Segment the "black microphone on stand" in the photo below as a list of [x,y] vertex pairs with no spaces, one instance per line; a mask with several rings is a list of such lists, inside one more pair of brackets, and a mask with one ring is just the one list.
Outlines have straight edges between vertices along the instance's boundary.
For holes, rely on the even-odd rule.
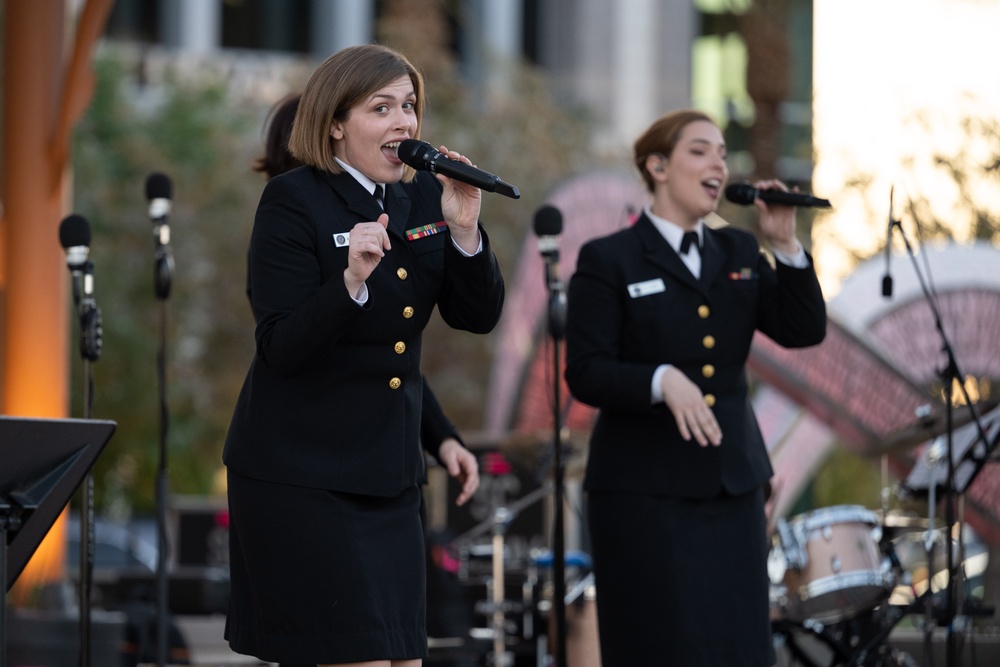
[[546,285],[550,290],[549,313],[549,324],[550,334],[558,340],[563,337],[565,322],[566,298],[559,275],[559,242],[563,224],[561,211],[554,206],[544,205],[536,211],[532,227],[538,239],[538,248],[545,265],[545,275]]
[[59,228],[59,238],[61,246],[65,249],[67,265],[71,272],[73,283],[73,293],[74,305],[79,306],[82,290],[81,284],[83,272],[88,261],[91,232],[89,223],[82,215],[72,214],[63,219]]
[[[94,296],[93,263],[88,259],[91,234],[89,222],[81,215],[73,214],[63,219],[59,229],[60,243],[66,251],[67,261],[73,280],[73,298],[79,321],[80,329],[79,348],[83,362],[84,386],[83,394],[84,418],[89,419],[92,415],[93,380],[90,362],[98,361],[102,348],[102,334],[101,315]],[[88,470],[82,484],[80,516],[80,568],[79,597],[80,667],[88,667],[91,663],[91,628],[92,580],[95,555],[94,502],[94,483],[92,473]]]
[[559,277],[559,238],[563,226],[561,210],[553,206],[544,204],[536,213],[533,225],[538,241],[539,250],[545,263],[545,280],[549,290],[548,327],[553,343],[553,430],[554,506],[552,545],[553,563],[552,575],[553,583],[553,598],[556,622],[555,667],[566,667],[566,638],[567,630],[566,609],[564,501],[564,465],[562,457],[562,447],[561,373],[560,366],[561,357],[560,342],[564,336],[566,305],[566,296]]
[[562,232],[563,221],[561,211],[552,205],[544,205],[536,211],[533,223],[534,232],[538,238],[538,247],[544,261],[546,269],[546,285],[550,287],[559,280],[558,272],[559,254],[559,238]]
[[165,299],[169,296],[171,286],[174,263],[170,248],[170,231],[168,218],[172,205],[172,187],[170,178],[161,173],[153,173],[147,179],[145,187],[146,196],[149,203],[148,212],[150,219],[154,226],[153,233],[156,249],[154,271],[154,282],[156,298]]
[[156,498],[158,545],[157,562],[157,618],[156,661],[157,667],[164,667],[167,663],[169,596],[167,561],[168,542],[166,519],[168,499],[168,446],[169,416],[166,399],[166,345],[167,323],[166,301],[170,293],[174,263],[170,248],[170,233],[168,218],[171,207],[171,180],[163,173],[153,173],[147,179],[145,186],[146,196],[149,202],[148,213],[152,223],[155,246],[154,263],[154,293],[160,304],[160,343],[157,358],[157,368],[160,402],[160,416],[159,463],[156,482]]
[[896,223],[893,217],[893,195],[894,185],[890,190],[890,201],[889,216],[885,249],[885,272],[882,282],[882,288],[881,292],[883,297],[891,298],[893,290],[893,280],[890,271],[890,263],[892,239],[893,229]]

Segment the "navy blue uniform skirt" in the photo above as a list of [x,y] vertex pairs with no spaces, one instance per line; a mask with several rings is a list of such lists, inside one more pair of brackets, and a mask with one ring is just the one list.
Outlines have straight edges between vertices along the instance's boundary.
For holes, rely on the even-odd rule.
[[588,511],[594,566],[602,667],[634,667],[640,665],[691,667],[764,667],[775,663],[769,619],[769,584],[766,565],[768,549],[762,491],[736,497],[725,496],[708,500],[691,500],[645,495],[590,493]]
[[420,492],[416,485],[394,498],[364,496],[249,479],[228,471],[231,593],[225,635],[233,651],[273,662],[316,664],[425,658],[427,654],[424,544],[419,510]]

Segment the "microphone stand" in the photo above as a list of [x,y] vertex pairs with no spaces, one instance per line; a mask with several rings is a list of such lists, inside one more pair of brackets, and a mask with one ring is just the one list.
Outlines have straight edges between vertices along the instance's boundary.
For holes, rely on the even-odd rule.
[[168,496],[167,434],[169,429],[166,386],[166,360],[167,318],[166,301],[170,293],[173,265],[173,260],[168,246],[161,237],[169,231],[160,228],[166,225],[156,227],[155,236],[157,243],[154,259],[154,291],[159,304],[160,344],[157,356],[158,379],[160,402],[159,464],[156,485],[157,528],[158,534],[157,569],[157,667],[165,667],[167,663],[168,625],[167,620],[169,608],[168,601],[167,544],[166,511]]
[[[82,485],[80,516],[80,549],[79,618],[80,646],[79,666],[89,667],[91,663],[91,629],[92,579],[95,556],[94,497],[94,481],[92,472],[88,470]],[[93,275],[93,263],[87,260],[83,270],[84,287],[82,300],[78,283],[74,280],[73,294],[76,304],[80,330],[79,347],[83,365],[83,419],[91,419],[93,404],[93,374],[91,362],[99,360],[102,347],[102,332],[100,311],[90,293],[89,285]]]
[[[985,443],[989,443],[984,428],[962,380],[964,376],[959,367],[953,348],[943,327],[942,318],[935,299],[928,287],[908,238],[901,225],[896,223],[919,282],[924,296],[932,313],[946,359],[945,366],[937,372],[944,385],[946,424],[946,444],[947,470],[944,488],[945,514],[945,539],[947,578],[945,601],[945,618],[947,622],[946,667],[956,667],[957,649],[954,631],[956,612],[955,570],[952,537],[955,520],[955,463],[953,455],[953,413],[954,385],[958,384],[975,423],[979,437]],[[929,557],[928,564],[928,591],[930,591],[934,574]],[[931,606],[933,599],[932,595],[928,595],[926,604]],[[930,483],[932,489],[938,483],[932,476]],[[931,540],[929,536],[927,542],[929,547]],[[928,530],[933,532],[933,524]]]
[[[567,667],[566,656],[566,640],[567,628],[566,609],[564,502],[564,481],[565,465],[563,459],[561,403],[561,342],[564,338],[566,306],[566,295],[558,276],[552,271],[547,271],[549,292],[548,313],[548,333],[553,343],[553,385],[554,507],[552,549],[553,555],[553,599],[556,622],[555,667]],[[546,261],[553,262],[554,258],[546,257]]]

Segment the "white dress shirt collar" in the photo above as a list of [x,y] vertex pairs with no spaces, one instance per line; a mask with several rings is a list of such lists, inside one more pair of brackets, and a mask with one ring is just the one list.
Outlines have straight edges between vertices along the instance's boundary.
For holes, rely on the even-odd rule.
[[352,175],[361,185],[367,189],[370,194],[374,195],[377,183],[358,170],[349,165],[338,158],[335,158],[336,162],[346,171]]

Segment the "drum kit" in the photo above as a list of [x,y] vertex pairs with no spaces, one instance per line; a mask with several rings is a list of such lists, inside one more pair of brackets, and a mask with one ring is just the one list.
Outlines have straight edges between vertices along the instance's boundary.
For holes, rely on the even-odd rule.
[[[926,509],[928,515],[890,508],[890,491],[886,462],[883,456],[883,485],[880,511],[853,504],[824,507],[775,521],[768,557],[771,626],[779,667],[915,667],[921,663],[903,649],[892,633],[905,618],[924,633],[926,651],[935,628],[947,628],[949,641],[968,617],[993,613],[989,609],[975,609],[975,600],[957,600],[968,583],[968,558],[961,520],[953,516],[935,517],[937,492],[943,482],[936,477],[918,478],[916,472],[939,475],[934,466],[941,446],[932,442],[921,457],[924,465],[898,487],[898,507]],[[540,667],[551,664],[555,597],[553,593],[551,556],[543,536],[529,542],[509,530],[514,518],[552,493],[548,481],[514,501],[506,488],[489,495],[488,513],[478,517],[478,524],[451,542],[459,582],[486,594],[474,604],[474,612],[485,622],[457,641],[494,667]],[[586,554],[575,560],[568,549],[566,607],[574,617],[593,619],[596,588]],[[990,448],[975,456],[976,469],[967,472],[953,488],[961,494],[1000,439],[1000,407],[984,417]],[[589,643],[577,652],[573,665],[599,660],[594,619],[582,626],[565,634],[586,637]],[[952,454],[960,474],[975,440],[960,430],[954,435],[958,445]],[[540,461],[520,461],[520,449],[507,446],[500,454],[533,470],[543,466]],[[493,470],[498,480],[511,473]],[[920,499],[917,505],[908,505],[908,498]]]
[[816,509],[777,523],[768,558],[768,572],[771,582],[771,618],[776,647],[787,662],[777,664],[811,667],[842,665],[877,667],[919,665],[910,654],[886,643],[892,630],[907,615],[927,611],[926,603],[933,590],[928,574],[929,550],[944,540],[941,523],[904,513],[869,510],[857,504]]
[[[1000,407],[954,431],[950,443],[943,435],[927,445],[907,479],[898,488],[900,500],[925,496],[928,517],[888,510],[890,493],[886,457],[883,461],[882,510],[876,512],[855,504],[816,509],[775,524],[767,565],[771,584],[771,619],[776,643],[795,663],[806,666],[837,665],[877,667],[918,664],[911,656],[890,645],[890,632],[907,616],[916,614],[916,625],[922,626],[925,650],[930,647],[935,626],[947,629],[947,665],[956,664],[958,627],[971,629],[970,616],[992,616],[992,610],[965,596],[972,563],[964,538],[964,522],[955,516],[955,499],[964,493],[1000,443]],[[944,491],[945,521],[935,516],[939,489]],[[940,464],[941,459],[951,460],[949,465]]]
[[[472,625],[460,636],[431,640],[430,664],[449,659],[454,666],[539,667],[555,664],[557,627],[554,553],[550,545],[553,484],[551,480],[534,478],[521,480],[518,471],[544,469],[543,448],[533,443],[542,439],[536,435],[527,435],[505,442],[500,451],[482,456],[483,483],[474,503],[470,503],[469,514],[476,523],[444,545],[455,580],[464,587]],[[575,510],[567,521],[565,531],[570,538],[564,552],[565,589],[563,604],[568,626],[565,658],[575,667],[600,667],[597,645],[595,589],[590,556],[579,547],[580,518]],[[566,504],[578,511],[582,469],[578,439],[567,439],[572,482],[566,492]],[[536,482],[538,486],[523,493],[525,487]]]

